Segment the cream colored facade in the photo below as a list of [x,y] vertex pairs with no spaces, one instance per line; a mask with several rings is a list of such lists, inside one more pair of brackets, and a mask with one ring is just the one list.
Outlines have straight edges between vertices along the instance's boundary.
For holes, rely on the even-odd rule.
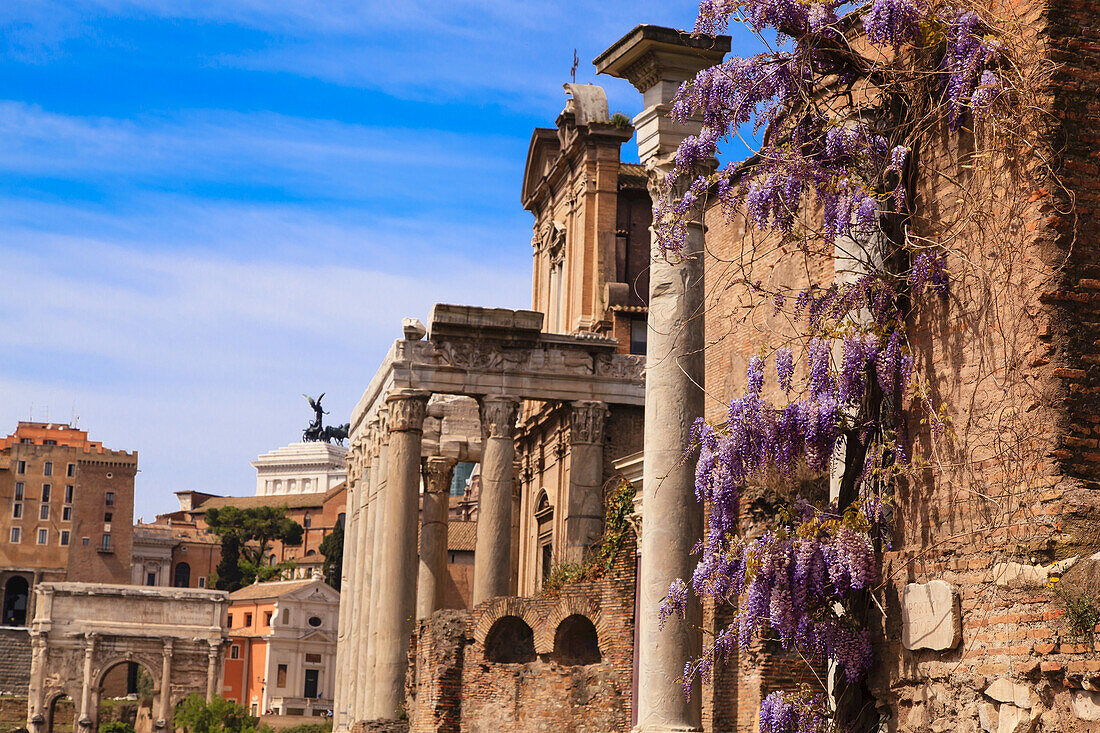
[[325,493],[345,481],[347,449],[341,445],[322,442],[301,442],[288,445],[260,455],[251,465],[257,469],[257,481],[256,496],[262,496]]

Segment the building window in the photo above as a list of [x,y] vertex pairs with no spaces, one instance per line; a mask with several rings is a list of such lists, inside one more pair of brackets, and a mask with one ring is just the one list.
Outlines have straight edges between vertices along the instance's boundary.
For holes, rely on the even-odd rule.
[[180,562],[175,567],[173,585],[175,587],[190,587],[190,574],[191,570],[189,564],[185,562]]
[[50,439],[47,439],[43,440],[43,445],[53,446],[57,445],[57,444],[56,440]]
[[156,572],[148,572],[146,578],[146,586],[156,586],[157,582],[156,581]]
[[253,617],[251,613],[246,613],[245,616],[244,627],[251,627],[252,623]]
[[279,664],[277,667],[277,677],[276,686],[280,688],[285,688],[287,685],[287,665],[283,664]]
[[205,576],[200,576],[198,579],[198,587],[201,588],[205,588],[206,586],[206,580]]
[[17,464],[17,474],[26,474],[26,461],[20,460]]
[[66,475],[71,478],[75,477],[76,465],[74,464],[67,464],[67,470]]
[[115,493],[110,491],[105,493],[105,504],[108,506],[113,506],[115,502]]
[[39,520],[44,521],[49,519],[49,515],[50,505],[48,504],[40,504]]
[[66,485],[64,503],[69,504],[73,503],[74,491],[74,485]]
[[62,509],[62,521],[71,521],[72,506],[64,506]]
[[10,543],[21,543],[21,528],[17,527],[12,527],[10,534]]
[[104,533],[102,536],[100,549],[104,552],[111,552],[111,533]]
[[82,537],[82,546],[88,546],[90,543],[90,538],[86,537]]
[[318,654],[313,654],[307,653],[305,656],[305,664],[315,664],[320,665],[322,662],[322,655]]
[[316,628],[320,627],[322,623],[322,618],[315,616],[311,616],[307,622],[311,627]]
[[24,482],[16,482],[15,487],[15,495],[14,497],[15,501],[22,501],[24,498]]
[[240,645],[236,644],[232,644],[230,648],[230,659],[240,659]]
[[46,502],[50,501],[51,493],[51,488],[52,488],[50,484],[43,484],[42,491],[42,496],[41,501]]
[[43,476],[52,476],[52,462],[48,461],[44,463],[43,470]]
[[282,612],[282,624],[286,626],[290,625],[290,613],[289,608],[284,608]]
[[37,536],[37,544],[42,545],[46,545],[48,542],[48,529],[44,528],[39,528]]
[[311,518],[307,513],[303,518],[303,528],[307,529],[311,527]]
[[647,347],[647,321],[643,319],[632,319],[630,322],[630,354],[637,355],[645,355]]
[[234,617],[232,613],[231,613],[229,614],[228,615],[228,621],[227,619],[228,628],[233,628],[234,622]]
[[13,505],[13,513],[12,515],[14,519],[21,519],[23,515],[23,506],[20,502]]
[[264,612],[264,625],[270,627],[272,619],[272,612]]
[[105,512],[104,517],[104,522],[109,524],[112,520],[113,516],[112,512]]
[[68,546],[70,542],[70,530],[61,530],[59,534],[60,538],[59,542],[61,546]]

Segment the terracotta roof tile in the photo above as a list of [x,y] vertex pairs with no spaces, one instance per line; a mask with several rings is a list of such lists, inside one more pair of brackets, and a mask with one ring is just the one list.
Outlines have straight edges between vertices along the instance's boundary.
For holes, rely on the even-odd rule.
[[312,579],[302,579],[287,581],[275,581],[263,583],[255,583],[230,593],[230,601],[252,600],[266,598],[276,598],[298,590],[319,581]]

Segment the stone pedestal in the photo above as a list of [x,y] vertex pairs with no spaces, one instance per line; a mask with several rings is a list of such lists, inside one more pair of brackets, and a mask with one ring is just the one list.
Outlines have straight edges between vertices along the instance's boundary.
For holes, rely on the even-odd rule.
[[384,591],[371,625],[377,632],[374,690],[374,704],[370,712],[373,718],[397,718],[404,701],[404,685],[408,648],[415,613],[417,562],[416,540],[419,497],[422,426],[428,397],[397,395],[389,399],[389,451],[384,503],[384,519],[376,528],[376,535],[381,537],[376,583]]
[[[701,693],[697,681],[687,699],[679,683],[686,661],[701,654],[702,609],[697,597],[689,596],[685,620],[671,620],[659,629],[658,608],[675,579],[690,581],[696,560],[689,552],[703,534],[703,508],[694,497],[694,464],[683,459],[694,420],[704,414],[703,228],[700,221],[689,222],[684,251],[666,255],[654,244],[651,261],[646,363],[642,530],[638,591],[638,731],[701,731]],[[719,62],[730,46],[728,37],[694,38],[673,29],[640,25],[595,60],[598,72],[627,79],[643,94],[644,110],[634,119],[641,161],[645,164],[655,205],[666,192],[662,188],[680,142],[701,129],[698,121],[675,122],[667,117],[676,89],[700,70]]]
[[483,437],[483,454],[475,552],[475,566],[472,603],[476,605],[485,599],[509,595],[512,561],[512,501],[514,477],[514,432],[520,403],[516,398],[504,396],[487,396],[479,399]]
[[584,561],[588,549],[602,537],[604,512],[603,503],[603,445],[604,431],[608,410],[605,403],[592,401],[578,401],[573,403],[570,418],[570,456],[569,489],[564,526],[564,538],[562,559],[566,562],[577,563]]
[[442,606],[446,569],[448,534],[449,491],[455,464],[453,458],[433,457],[426,460],[423,467],[424,487],[420,534],[419,565],[417,580],[417,620],[427,618]]

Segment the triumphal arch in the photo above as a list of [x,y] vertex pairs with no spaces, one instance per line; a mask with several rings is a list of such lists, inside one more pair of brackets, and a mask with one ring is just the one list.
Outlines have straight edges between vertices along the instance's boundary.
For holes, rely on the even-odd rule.
[[215,694],[225,640],[225,619],[229,598],[226,592],[195,589],[112,585],[89,583],[61,582],[37,584],[35,615],[31,624],[32,660],[28,702],[28,729],[33,733],[46,733],[52,729],[55,702],[68,694],[76,708],[75,730],[90,733],[98,729],[99,690],[109,672],[123,663],[137,663],[153,680],[154,702],[152,713],[154,729],[168,730],[174,705],[195,691],[210,698]]

